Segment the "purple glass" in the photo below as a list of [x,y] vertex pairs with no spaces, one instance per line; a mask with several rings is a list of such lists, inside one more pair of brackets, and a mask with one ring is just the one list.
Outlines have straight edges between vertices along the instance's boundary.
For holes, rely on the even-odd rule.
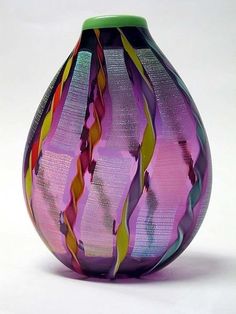
[[90,27],[83,30],[80,40],[56,75],[45,94],[37,111],[30,130],[25,150],[23,173],[23,184],[27,206],[33,222],[40,236],[55,256],[64,264],[80,274],[110,278],[139,276],[161,269],[172,261],[188,246],[202,223],[209,201],[211,186],[211,160],[207,136],[197,109],[184,83],[150,36],[147,27],[130,23],[118,25],[112,21],[110,26]]

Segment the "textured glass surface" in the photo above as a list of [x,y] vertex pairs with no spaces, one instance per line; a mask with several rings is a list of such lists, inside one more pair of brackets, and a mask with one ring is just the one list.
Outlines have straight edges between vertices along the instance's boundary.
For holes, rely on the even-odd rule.
[[33,222],[39,234],[48,247],[60,261],[78,273],[109,278],[114,278],[120,275],[135,276],[152,272],[165,266],[178,256],[189,244],[198,230],[203,219],[208,205],[211,186],[211,163],[208,143],[205,131],[197,110],[189,93],[181,79],[154,42],[147,29],[131,27],[84,30],[76,46],[51,83],[43,98],[33,121],[25,149],[23,176],[23,182],[27,206]]

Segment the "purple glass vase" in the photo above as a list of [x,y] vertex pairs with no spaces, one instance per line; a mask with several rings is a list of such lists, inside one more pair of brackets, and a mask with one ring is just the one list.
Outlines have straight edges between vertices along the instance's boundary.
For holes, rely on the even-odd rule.
[[202,223],[209,201],[211,186],[211,160],[207,136],[197,109],[184,83],[150,36],[145,19],[132,16],[111,16],[88,19],[84,23],[81,38],[52,81],[41,102],[34,118],[28,137],[25,150],[23,172],[23,185],[28,210],[37,231],[52,253],[65,265],[81,274],[111,278],[122,276],[132,277],[150,273],[163,267],[172,261],[188,246]]

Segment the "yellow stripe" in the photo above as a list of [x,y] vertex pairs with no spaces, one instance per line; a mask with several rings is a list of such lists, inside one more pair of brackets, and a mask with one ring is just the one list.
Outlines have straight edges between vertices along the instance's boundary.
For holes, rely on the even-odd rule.
[[[106,83],[105,73],[104,73],[103,69],[100,69],[98,75],[98,83],[100,91],[100,92],[104,90]],[[102,66],[101,63],[100,66]]]
[[65,215],[64,217],[65,223],[68,229],[67,235],[66,236],[66,240],[67,246],[73,257],[79,265],[79,263],[76,255],[77,249],[77,241],[75,236],[67,219]]
[[[53,114],[54,96],[53,98],[50,110],[46,115],[41,128],[39,144],[39,152],[40,152],[42,144],[44,140],[48,134],[49,131],[52,123]],[[62,82],[61,86],[60,97],[61,97],[62,90],[64,85],[64,83],[68,77],[68,75],[69,75],[72,63],[72,57],[70,57],[67,62],[62,76]]]
[[[95,34],[97,38],[98,40],[100,35],[100,30],[98,29],[94,29]],[[100,42],[99,41],[99,43],[100,43]]]
[[145,96],[144,98],[144,109],[147,121],[147,124],[144,133],[143,140],[141,146],[142,163],[143,173],[146,170],[150,162],[154,152],[155,144],[155,134],[153,129],[151,116],[149,110],[148,111],[148,106]]
[[32,186],[32,182],[31,165],[31,157],[32,153],[30,153],[29,158],[29,166],[26,173],[25,180],[25,185],[27,200],[29,201],[31,196]]
[[[53,110],[54,96],[53,98],[50,110],[46,115],[42,124],[39,139],[39,143],[38,152],[42,151],[41,150],[42,144],[48,133],[50,129],[52,121],[53,114]],[[32,181],[31,162],[32,152],[31,150],[29,157],[29,166],[26,173],[25,180],[25,186],[26,194],[28,205],[28,207],[30,211],[32,216],[33,216],[32,210],[30,204],[31,195],[32,191]],[[64,83],[68,77],[71,68],[72,62],[72,58],[74,57],[70,57],[65,67],[62,78],[62,83]],[[63,84],[60,85],[63,87]]]
[[77,164],[77,175],[75,176],[71,185],[71,191],[73,198],[73,205],[76,210],[77,204],[77,202],[83,191],[84,187],[84,182],[81,165],[80,159],[78,159]]
[[[155,147],[155,135],[154,130],[152,125],[152,121],[150,113],[148,109],[148,105],[145,97],[143,94],[144,100],[144,107],[145,115],[147,120],[147,124],[144,133],[140,151],[140,169],[139,176],[141,188],[143,189],[144,183],[144,175],[153,155]],[[129,195],[128,193],[122,212],[122,220],[118,228],[116,245],[117,247],[117,257],[113,275],[114,277],[117,272],[121,264],[125,258],[128,252],[129,242],[129,234],[127,225],[127,221],[128,201]]]
[[73,56],[71,56],[68,60],[63,73],[62,80],[62,88],[63,88],[64,83],[67,79],[70,72],[71,67],[72,63]]
[[93,148],[95,146],[99,139],[100,139],[102,130],[101,129],[101,123],[100,123],[98,115],[96,110],[94,110],[94,113],[95,121],[91,127],[90,130],[89,134],[91,146],[93,146],[90,148]]
[[145,75],[143,67],[134,49],[129,42],[124,34],[121,29],[118,28],[119,31],[121,35],[121,38],[124,48],[134,63],[138,70],[149,87],[151,90],[152,88],[152,86],[150,84],[150,83]]
[[114,273],[115,275],[119,268],[121,263],[124,259],[127,254],[128,250],[129,242],[129,234],[127,224],[127,215],[128,203],[128,199],[127,197],[122,210],[122,219],[117,231],[117,257],[115,266],[114,271]]
[[29,160],[29,168],[27,170],[25,178],[25,187],[26,195],[27,207],[32,220],[34,223],[33,213],[30,202],[32,190],[32,181],[31,164],[31,158],[32,153],[30,153]]
[[38,151],[40,152],[42,144],[48,133],[50,129],[52,121],[52,115],[53,109],[52,111],[53,106],[52,105],[50,110],[46,115],[42,125],[40,134],[39,143],[39,149]]

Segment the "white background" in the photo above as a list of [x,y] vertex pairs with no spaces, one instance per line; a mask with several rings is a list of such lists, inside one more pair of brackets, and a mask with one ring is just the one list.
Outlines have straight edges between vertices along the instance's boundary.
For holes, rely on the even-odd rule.
[[[223,0],[169,1],[160,0],[130,1],[126,0],[48,1],[8,1],[0,0],[0,159],[0,314],[77,313],[126,314],[153,313],[236,313],[236,154],[236,21],[236,1]],[[84,19],[93,15],[112,14],[133,14],[146,16],[150,31],[157,43],[175,67],[187,85],[199,109],[207,130],[211,146],[214,178],[212,196],[208,212],[200,231],[188,249],[174,262],[164,270],[156,274],[155,279],[135,280],[131,283],[105,283],[78,280],[70,271],[52,256],[37,235],[29,219],[22,195],[21,174],[22,159],[25,141],[34,114],[43,94],[52,78],[76,43],[81,31],[81,25]]]

